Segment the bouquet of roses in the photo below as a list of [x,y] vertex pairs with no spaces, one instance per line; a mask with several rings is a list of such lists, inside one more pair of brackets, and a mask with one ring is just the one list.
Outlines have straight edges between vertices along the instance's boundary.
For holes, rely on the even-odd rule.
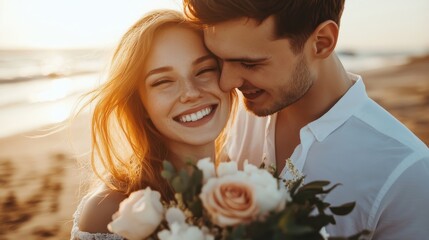
[[[131,240],[151,239],[170,240],[180,239],[211,240],[218,239],[227,240],[252,239],[324,239],[328,237],[324,229],[327,224],[335,224],[334,215],[346,215],[354,208],[354,203],[347,203],[341,206],[333,207],[328,203],[324,202],[319,196],[330,192],[336,185],[328,189],[323,189],[330,183],[326,181],[313,182],[303,185],[302,178],[297,179],[288,187],[270,171],[246,163],[243,170],[239,171],[235,162],[220,163],[216,169],[210,159],[202,159],[196,164],[189,163],[190,169],[183,169],[177,172],[168,161],[164,161],[164,169],[161,174],[169,182],[176,192],[174,201],[167,203],[161,201],[159,192],[153,191],[149,188],[131,193],[129,197],[120,204],[119,211],[114,215],[113,220],[108,226],[109,230]],[[347,238],[331,238],[334,239],[358,239],[362,235],[367,233],[363,232]],[[326,213],[326,209],[330,209],[330,214]]]

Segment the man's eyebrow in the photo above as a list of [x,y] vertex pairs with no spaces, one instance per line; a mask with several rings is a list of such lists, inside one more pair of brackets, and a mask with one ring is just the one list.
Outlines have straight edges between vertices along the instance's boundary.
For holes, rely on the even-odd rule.
[[269,59],[267,58],[250,58],[245,57],[241,58],[228,58],[224,59],[224,61],[229,62],[238,62],[255,63],[263,62]]
[[164,72],[171,71],[173,70],[173,68],[169,66],[165,66],[167,67],[162,67],[154,69],[150,71],[145,75],[144,79],[146,79],[150,76],[156,74]]

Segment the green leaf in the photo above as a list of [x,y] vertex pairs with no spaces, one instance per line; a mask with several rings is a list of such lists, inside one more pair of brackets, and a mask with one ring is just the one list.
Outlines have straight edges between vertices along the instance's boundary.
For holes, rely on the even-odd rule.
[[308,183],[304,185],[300,188],[301,190],[312,189],[319,189],[324,187],[330,184],[330,182],[328,181],[314,181],[309,183]]
[[331,187],[325,190],[325,193],[329,193],[330,192],[338,186],[342,185],[340,184],[336,184]]
[[336,223],[334,217],[331,215],[327,215],[322,214],[315,216],[311,216],[306,219],[306,224],[312,225],[311,226],[315,229],[320,229],[324,226],[328,225],[329,224],[334,224]]
[[300,186],[304,179],[305,178],[302,178],[300,179],[293,184],[290,191],[292,198],[295,195]]
[[341,216],[349,214],[352,211],[356,204],[354,203],[356,202],[351,202],[344,204],[340,206],[332,207],[329,208],[333,214]]
[[246,231],[245,232],[245,227],[244,225],[241,225],[234,227],[228,238],[228,239],[235,240],[240,240],[245,239],[245,235]]
[[[203,173],[200,169],[196,168],[195,169],[194,167],[193,172],[191,176],[191,183],[194,185],[201,185],[202,187],[203,179]],[[199,193],[198,191],[197,193]]]
[[192,174],[190,182],[190,190],[192,195],[195,196],[199,196],[200,192],[201,194],[203,183],[203,175],[202,171],[196,171]]
[[186,189],[188,189],[189,184],[190,180],[190,178],[187,171],[185,169],[181,169],[179,172],[179,175],[182,181],[182,182],[184,185],[183,187]]
[[172,164],[169,161],[165,160],[163,162],[163,167],[164,171],[167,171],[173,174],[175,174],[176,171]]
[[308,234],[314,231],[310,226],[294,224],[290,224],[286,229],[286,233],[285,231],[284,234],[289,235],[299,236],[300,235]]
[[177,193],[183,193],[186,189],[184,183],[183,184],[182,180],[180,176],[175,176],[171,182],[171,184],[174,189]]
[[[335,184],[335,185],[328,189],[323,189],[324,186],[329,185],[329,181],[318,181],[316,182],[312,182],[301,187],[296,190],[295,194],[291,196],[295,202],[303,204],[304,203],[308,201],[312,204],[317,204],[318,202],[318,195],[322,194],[326,194],[339,185],[340,184]],[[319,207],[323,205],[318,204],[318,208]]]
[[192,213],[194,217],[198,218],[202,217],[203,213],[203,208],[202,201],[198,198],[193,201],[189,203],[188,208]]
[[336,184],[333,186],[325,190],[323,187],[329,184],[329,182],[325,182],[328,184],[324,184],[321,182],[318,183],[316,183],[312,184],[312,183],[305,185],[298,189],[297,193],[303,192],[307,192],[317,194],[324,194],[328,193],[341,184]]
[[168,181],[170,181],[173,176],[173,174],[171,172],[164,170],[161,171],[161,176],[167,180]]
[[322,192],[319,190],[310,190],[306,189],[308,190],[296,192],[298,193],[293,197],[294,201],[299,202],[297,203],[302,203],[309,200],[309,199],[316,198],[317,194],[319,194]]
[[289,206],[289,210],[288,208],[281,216],[277,224],[278,227],[284,234],[289,235],[300,235],[307,234],[313,231],[313,229],[309,226],[300,224],[295,221],[299,219],[299,213],[297,213],[299,209],[297,207],[299,206]]
[[328,237],[328,240],[358,240],[363,239],[360,237],[364,236],[368,236],[371,232],[368,230],[364,230],[354,235],[347,237]]

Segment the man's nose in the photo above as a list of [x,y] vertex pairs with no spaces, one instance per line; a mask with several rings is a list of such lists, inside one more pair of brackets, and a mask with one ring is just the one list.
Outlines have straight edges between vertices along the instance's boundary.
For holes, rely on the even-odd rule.
[[239,74],[236,72],[230,64],[226,63],[224,63],[222,67],[221,76],[220,75],[219,85],[222,91],[227,92],[229,92],[235,88],[236,88],[240,87],[243,83],[243,81]]

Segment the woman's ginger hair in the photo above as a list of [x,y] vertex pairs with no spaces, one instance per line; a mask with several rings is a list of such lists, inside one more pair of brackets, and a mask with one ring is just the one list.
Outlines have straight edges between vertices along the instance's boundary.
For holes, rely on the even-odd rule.
[[[89,93],[91,97],[88,104],[95,102],[91,128],[92,137],[91,166],[96,176],[100,179],[111,189],[127,194],[148,186],[160,192],[164,199],[171,199],[174,194],[171,188],[161,176],[162,163],[168,152],[160,134],[150,120],[139,96],[138,85],[141,80],[143,66],[153,44],[153,40],[160,29],[167,26],[178,26],[190,28],[202,35],[202,31],[190,23],[186,22],[183,14],[173,10],[158,10],[146,14],[125,33],[114,52],[107,76],[107,81],[99,88]],[[216,140],[216,158],[219,159],[226,139],[225,129]],[[231,109],[235,109],[236,92],[232,90],[231,97]]]

